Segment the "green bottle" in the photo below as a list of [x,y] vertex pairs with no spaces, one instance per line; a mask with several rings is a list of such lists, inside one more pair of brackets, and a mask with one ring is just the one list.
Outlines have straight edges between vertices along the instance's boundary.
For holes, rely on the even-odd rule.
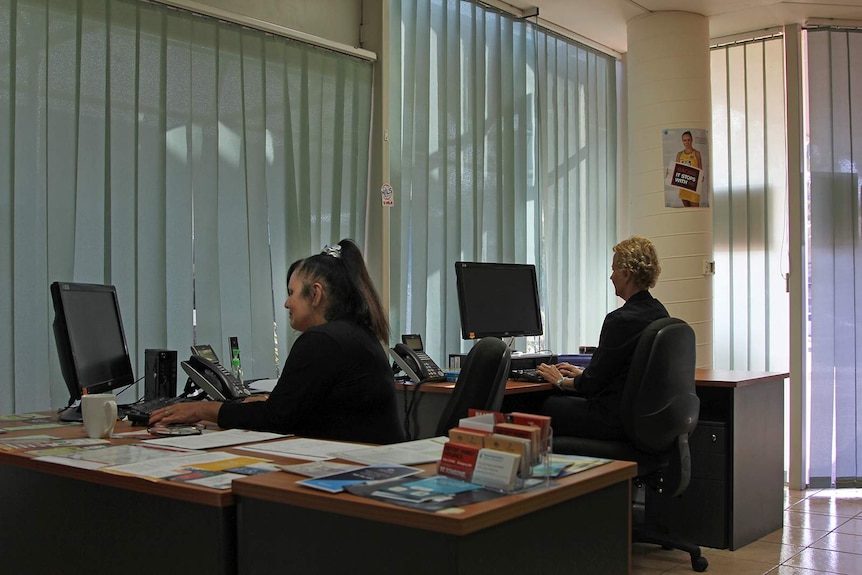
[[239,354],[239,349],[233,350],[233,355],[231,359],[231,373],[237,380],[242,381],[242,372]]

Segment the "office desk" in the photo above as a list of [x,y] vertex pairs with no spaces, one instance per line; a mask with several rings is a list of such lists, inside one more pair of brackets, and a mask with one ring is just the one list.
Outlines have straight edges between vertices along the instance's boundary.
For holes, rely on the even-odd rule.
[[[409,429],[411,438],[416,439],[435,437],[438,421],[454,388],[455,383],[449,382],[426,383],[418,385],[397,382],[396,391],[403,421],[405,413],[410,412]],[[555,388],[550,384],[513,381],[508,381],[504,394],[504,407],[506,401],[521,396],[533,395],[537,392],[548,392]]]
[[[681,498],[671,499],[647,490],[649,517],[673,527],[696,543],[708,547],[738,549],[782,527],[783,522],[784,390],[788,373],[696,369],[696,393],[701,401],[699,424],[689,441],[692,454],[692,482]],[[433,437],[437,422],[454,384],[427,383],[416,389],[399,390],[403,400],[414,401],[410,427],[414,438]],[[508,411],[506,402],[530,396],[533,400],[526,405],[537,405],[542,396],[553,391],[552,384],[508,382],[503,411]]]
[[784,448],[784,393],[788,373],[708,370],[697,370],[697,393],[701,401],[699,424],[689,441],[692,457],[692,478],[688,489],[680,498],[672,499],[647,491],[647,509],[651,509],[651,518],[671,525],[697,543],[708,547],[738,549],[783,527]]
[[[236,572],[236,528],[234,499],[230,492],[171,482],[158,482],[37,461],[24,452],[0,452],[0,570],[7,575],[42,573],[71,573],[106,574],[152,572],[186,575],[193,573],[231,574]],[[82,426],[4,433],[0,438],[5,439],[18,435],[47,434],[70,438],[86,437]],[[118,422],[116,432],[124,431],[128,423]],[[111,440],[115,444],[132,443],[136,440]],[[4,422],[4,428],[14,425]]]
[[300,476],[284,473],[258,475],[235,480],[232,488],[237,500],[239,574],[279,573],[293,568],[304,574],[359,573],[464,574],[523,575],[527,573],[596,575],[623,574],[630,572],[631,479],[636,471],[633,463],[615,461],[553,482],[550,488],[543,487],[468,506],[449,513],[427,513],[345,493],[335,495],[295,485]]

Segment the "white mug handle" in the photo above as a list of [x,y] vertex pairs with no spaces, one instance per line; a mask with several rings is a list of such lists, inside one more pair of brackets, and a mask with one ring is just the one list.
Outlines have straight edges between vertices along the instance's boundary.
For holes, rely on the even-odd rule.
[[109,435],[111,434],[116,423],[118,412],[117,403],[113,399],[104,403],[103,407],[105,414],[105,427],[100,435]]

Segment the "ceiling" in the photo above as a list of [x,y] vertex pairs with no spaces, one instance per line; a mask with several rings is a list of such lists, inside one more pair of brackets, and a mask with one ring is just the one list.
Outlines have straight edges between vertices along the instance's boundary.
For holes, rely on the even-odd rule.
[[653,12],[680,10],[699,13],[709,17],[711,38],[718,38],[795,23],[803,24],[808,19],[829,19],[857,21],[862,26],[862,0],[818,0],[796,1],[758,0],[504,0],[509,4],[522,9],[538,6],[540,20],[546,21],[587,39],[603,47],[622,53],[626,51],[626,23],[633,18]]

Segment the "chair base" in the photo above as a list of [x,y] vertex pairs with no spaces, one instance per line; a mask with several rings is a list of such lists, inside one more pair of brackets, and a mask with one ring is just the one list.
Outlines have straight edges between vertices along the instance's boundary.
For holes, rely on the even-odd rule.
[[708,566],[708,561],[702,554],[699,546],[688,542],[667,532],[666,530],[650,525],[639,525],[635,524],[632,530],[632,541],[636,542],[659,545],[666,549],[677,549],[689,553],[690,556],[692,569],[696,572],[702,572],[706,570]]

